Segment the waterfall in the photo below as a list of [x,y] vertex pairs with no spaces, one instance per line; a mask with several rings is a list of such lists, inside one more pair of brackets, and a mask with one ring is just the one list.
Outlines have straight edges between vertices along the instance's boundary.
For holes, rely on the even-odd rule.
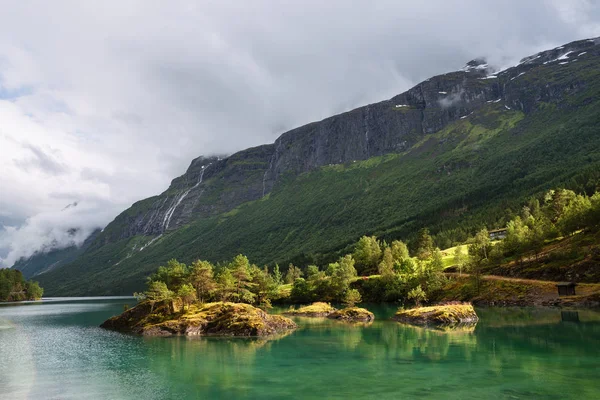
[[212,164],[208,164],[207,166],[203,166],[200,174],[198,182],[193,186],[185,191],[176,199],[168,210],[167,210],[163,219],[163,232],[167,230],[169,226],[172,217],[176,209],[179,205],[189,193],[189,192],[197,187],[202,183],[203,179],[204,172],[206,171],[207,167]]
[[367,158],[367,160],[370,156],[369,145],[369,125],[368,120],[370,113],[370,107],[368,104],[365,111],[365,115],[363,119],[363,123],[365,131],[365,146]]
[[268,172],[271,170],[273,162],[275,157],[276,151],[275,151],[271,157],[270,160],[268,169],[265,172],[263,176],[263,180],[262,182],[263,186],[262,197],[266,196],[265,195],[266,189],[266,180]]
[[159,235],[150,240],[149,242],[142,246],[139,250],[139,252],[143,251],[146,248],[152,244],[161,237],[162,237],[162,234],[159,234]]

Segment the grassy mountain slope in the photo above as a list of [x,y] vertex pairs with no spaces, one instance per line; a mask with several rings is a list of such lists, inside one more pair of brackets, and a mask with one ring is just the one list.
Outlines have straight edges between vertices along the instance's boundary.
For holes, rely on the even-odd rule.
[[[59,269],[39,276],[40,283],[49,295],[128,294],[143,287],[144,278],[159,265],[172,257],[188,263],[197,257],[219,262],[242,252],[256,263],[323,263],[335,257],[363,234],[375,234],[386,239],[407,238],[422,226],[428,226],[442,241],[463,240],[466,232],[471,232],[485,224],[490,228],[503,224],[502,218],[508,208],[516,209],[527,197],[554,187],[566,186],[580,190],[595,188],[600,179],[600,73],[595,58],[581,59],[566,65],[540,66],[519,77],[523,82],[523,98],[528,100],[533,88],[547,87],[548,82],[566,87],[555,102],[538,103],[534,111],[524,113],[507,106],[504,101],[491,102],[433,134],[422,135],[417,143],[402,153],[392,153],[362,161],[331,165],[298,175],[285,175],[268,195],[260,200],[248,202],[230,211],[195,221],[157,237],[137,235],[126,239],[94,245],[74,262]],[[585,87],[570,91],[580,82],[586,82]],[[152,244],[139,250],[153,239]]]

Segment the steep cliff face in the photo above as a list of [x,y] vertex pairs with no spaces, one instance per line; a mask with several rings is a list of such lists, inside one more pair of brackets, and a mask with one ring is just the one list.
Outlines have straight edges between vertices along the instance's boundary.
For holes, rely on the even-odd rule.
[[507,108],[531,113],[541,104],[555,103],[560,107],[568,107],[564,95],[572,95],[586,89],[587,81],[580,75],[574,80],[547,80],[546,70],[598,57],[600,38],[575,42],[525,58],[517,66],[495,73],[484,60],[472,60],[461,70],[430,78],[392,99],[369,105],[294,129],[281,135],[274,144],[248,149],[222,159],[215,157],[199,157],[193,161],[185,174],[173,180],[169,188],[162,194],[139,202],[120,215],[107,228],[100,242],[105,243],[141,234],[157,236],[180,227],[195,219],[212,216],[229,211],[247,202],[260,199],[270,192],[286,174],[296,175],[330,164],[340,164],[395,152],[405,152],[425,136],[438,132],[451,123],[467,116],[491,102],[499,102]]

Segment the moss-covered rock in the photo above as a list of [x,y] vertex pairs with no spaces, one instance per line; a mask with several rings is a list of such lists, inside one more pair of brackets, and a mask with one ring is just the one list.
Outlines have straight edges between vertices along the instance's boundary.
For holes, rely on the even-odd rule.
[[166,336],[177,335],[200,336],[268,336],[283,333],[297,327],[295,323],[286,317],[268,314],[262,310],[247,304],[223,302],[211,303],[200,305],[190,305],[187,310],[177,313],[170,312],[171,307],[163,305],[157,307],[148,302],[144,302],[104,322],[101,327],[117,331],[133,333],[149,336]]
[[328,303],[322,302],[316,302],[311,305],[299,308],[300,309],[289,310],[283,313],[285,315],[297,316],[312,317],[326,317],[337,310]]
[[469,302],[462,304],[454,304],[438,305],[427,307],[422,307],[406,310],[399,310],[392,319],[402,322],[417,325],[447,325],[474,324],[478,321],[478,317],[473,307]]
[[371,322],[375,320],[374,314],[366,309],[362,308],[354,307],[349,307],[344,309],[336,311],[328,315],[328,318],[333,319],[349,322]]

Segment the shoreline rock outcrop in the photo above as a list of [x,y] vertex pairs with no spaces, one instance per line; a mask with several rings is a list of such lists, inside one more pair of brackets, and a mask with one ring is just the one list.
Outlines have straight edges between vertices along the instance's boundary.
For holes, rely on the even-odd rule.
[[436,326],[466,325],[471,324],[477,324],[478,317],[471,303],[465,303],[463,304],[449,304],[437,305],[426,307],[420,307],[407,310],[400,310],[394,315],[393,319],[397,321],[414,325],[425,326],[431,325]]
[[197,336],[227,336],[260,337],[282,334],[298,327],[290,318],[278,315],[271,315],[260,309],[247,304],[223,302],[190,305],[187,310],[177,313],[170,312],[170,307],[164,305],[154,306],[149,302],[143,302],[117,316],[110,318],[99,326],[103,328],[121,332],[138,334],[146,336],[170,336],[174,335]]
[[338,310],[332,306],[328,303],[322,302],[315,302],[310,305],[306,306],[296,309],[292,309],[287,311],[282,314],[285,315],[294,316],[309,317],[327,317]]
[[375,318],[374,314],[366,309],[357,307],[349,307],[344,309],[338,310],[328,315],[328,319],[334,319],[346,322],[372,322]]

